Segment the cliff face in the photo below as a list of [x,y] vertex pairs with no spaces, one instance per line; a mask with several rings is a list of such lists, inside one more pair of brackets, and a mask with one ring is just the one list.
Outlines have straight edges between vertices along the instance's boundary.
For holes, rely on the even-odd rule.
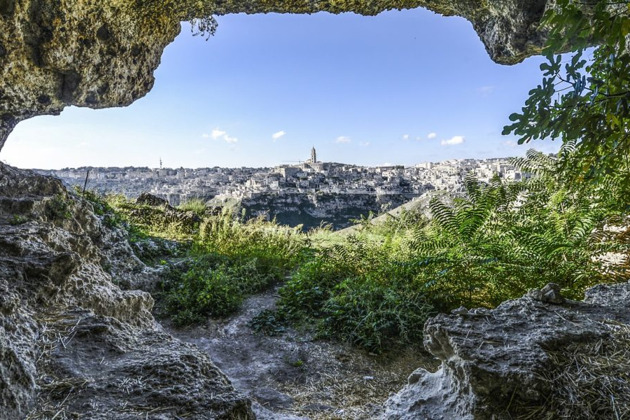
[[19,121],[38,115],[56,115],[67,105],[95,108],[126,106],[146,94],[154,84],[153,73],[159,64],[162,51],[180,31],[179,21],[213,14],[278,12],[282,13],[349,12],[371,15],[390,9],[425,7],[445,15],[459,15],[471,21],[492,58],[499,63],[515,63],[539,51],[544,38],[537,25],[547,5],[547,0],[497,0],[491,1],[471,0],[362,0],[358,1],[300,0],[262,1],[236,0],[220,1],[166,0],[162,1],[146,0],[129,1],[119,0],[0,0],[0,151],[10,133]]
[[70,195],[58,180],[19,170],[0,164],[0,419],[72,417],[77,413],[86,418],[103,419],[166,418],[186,415],[198,418],[253,418],[249,401],[237,393],[226,378],[205,355],[163,333],[151,314],[154,299],[146,292],[121,290],[115,283],[131,283],[153,274],[133,254],[122,232],[106,228],[94,214],[90,204]]
[[275,218],[278,223],[293,226],[302,225],[305,230],[317,227],[323,223],[332,225],[335,230],[345,228],[353,224],[351,220],[360,218],[370,212],[377,214],[381,213],[384,208],[396,208],[407,202],[412,198],[401,194],[378,195],[374,194],[318,194],[285,193],[281,194],[259,194],[251,198],[242,200],[239,205],[246,210],[247,216],[254,217],[261,216],[271,219]]

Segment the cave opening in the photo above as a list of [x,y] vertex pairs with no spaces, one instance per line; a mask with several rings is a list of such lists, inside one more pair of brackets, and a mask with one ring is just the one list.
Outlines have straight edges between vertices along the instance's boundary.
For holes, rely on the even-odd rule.
[[[44,169],[87,166],[137,166],[158,167],[161,159],[165,167],[265,167],[305,159],[314,144],[323,160],[363,165],[408,164],[457,158],[482,158],[522,154],[526,148],[518,148],[513,140],[499,135],[508,115],[520,107],[530,87],[538,81],[540,58],[531,58],[517,66],[503,66],[492,62],[469,22],[460,17],[446,18],[424,9],[382,12],[376,16],[320,13],[312,15],[277,14],[220,16],[218,32],[206,42],[200,37],[191,36],[190,24],[184,22],[181,34],[165,49],[152,91],[128,107],[94,111],[86,108],[67,107],[60,117],[38,117],[21,123],[9,137],[0,159],[18,167]],[[541,145],[547,151],[554,151],[554,145]]]

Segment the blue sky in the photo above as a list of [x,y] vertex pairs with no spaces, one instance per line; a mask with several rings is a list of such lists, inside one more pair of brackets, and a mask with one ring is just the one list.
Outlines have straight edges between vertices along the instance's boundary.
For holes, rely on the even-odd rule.
[[[515,66],[501,66],[491,61],[470,23],[458,17],[445,18],[423,9],[386,12],[371,18],[351,14],[279,15],[234,15],[219,17],[219,29],[209,41],[192,36],[186,24],[180,36],[167,48],[156,72],[156,85],[148,95],[127,108],[100,110],[67,108],[60,117],[38,117],[21,123],[9,138],[0,159],[18,167],[54,168],[87,166],[158,166],[160,157],[166,167],[243,166],[271,166],[309,158],[310,147],[316,146],[320,160],[367,165],[416,163],[454,158],[477,158],[522,155],[529,146],[517,146],[513,138],[500,136],[509,114],[521,109],[529,90],[541,81],[538,56]],[[556,151],[559,142],[538,142],[533,146],[546,152]]]

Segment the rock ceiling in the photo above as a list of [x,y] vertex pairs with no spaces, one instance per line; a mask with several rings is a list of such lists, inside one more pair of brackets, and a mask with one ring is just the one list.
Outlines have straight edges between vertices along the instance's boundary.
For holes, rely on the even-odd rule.
[[194,0],[0,0],[0,151],[9,134],[19,121],[38,115],[57,115],[68,105],[95,108],[127,106],[150,91],[154,83],[153,72],[158,67],[163,50],[180,32],[180,21],[234,13],[313,13],[323,11],[334,13],[351,12],[367,15],[374,15],[385,10],[424,7],[446,16],[459,15],[470,21],[493,60],[502,64],[514,64],[540,51],[545,35],[538,30],[540,20],[548,4],[546,0],[237,0],[198,1]]

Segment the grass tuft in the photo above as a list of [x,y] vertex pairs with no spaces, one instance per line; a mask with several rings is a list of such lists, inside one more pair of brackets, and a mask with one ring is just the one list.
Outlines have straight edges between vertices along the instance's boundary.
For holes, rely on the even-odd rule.
[[584,343],[574,342],[561,349],[547,350],[552,366],[544,372],[540,372],[538,378],[542,383],[546,383],[550,391],[545,400],[537,405],[525,405],[513,404],[511,410],[517,420],[578,419],[626,419],[630,417],[630,326],[608,321],[606,325],[610,335],[595,342]]

